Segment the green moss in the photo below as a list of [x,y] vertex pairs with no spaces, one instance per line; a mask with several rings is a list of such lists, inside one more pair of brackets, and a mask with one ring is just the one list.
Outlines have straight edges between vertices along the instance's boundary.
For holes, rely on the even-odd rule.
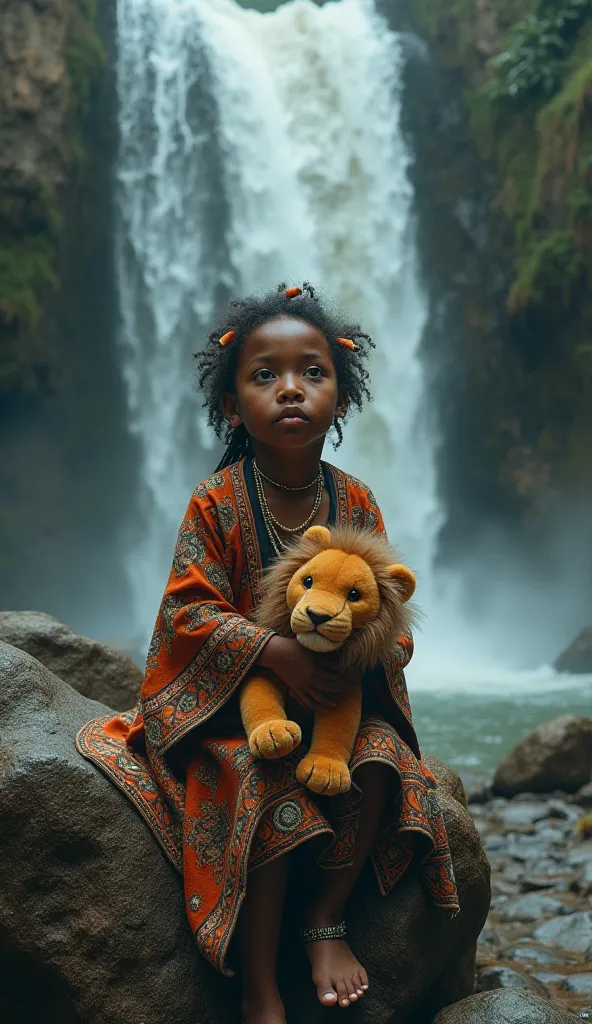
[[571,231],[560,230],[549,233],[539,241],[532,243],[519,263],[517,276],[510,292],[508,303],[510,310],[515,312],[530,306],[541,306],[547,303],[568,305],[574,284],[581,278],[585,265],[583,256],[576,246]]
[[582,188],[576,188],[570,195],[568,201],[569,207],[572,213],[574,222],[583,218],[588,219],[592,219],[592,193]]
[[92,83],[96,74],[104,64],[106,55],[103,45],[94,30],[96,15],[96,0],[71,0],[71,7],[66,46],[66,61],[71,84],[68,126],[68,143],[71,158],[79,162],[84,162],[83,126],[89,110]]
[[[28,363],[34,359],[34,348],[31,329],[39,323],[48,296],[59,289],[58,265],[62,222],[61,199],[49,183],[41,183],[34,194],[27,194],[8,185],[0,186],[0,327],[4,327],[2,357],[0,361],[0,393],[13,390],[26,381]],[[93,80],[105,59],[105,52],[94,30],[96,11],[96,0],[69,0],[66,52],[66,64],[70,81],[69,107],[64,133],[64,148],[67,155],[68,188],[75,187],[75,171],[85,160],[83,133],[89,110]]]
[[0,314],[6,323],[16,318],[26,326],[32,326],[38,322],[42,308],[42,298],[47,290],[57,287],[57,279],[54,268],[55,247],[50,236],[38,235],[12,239],[5,239],[0,247]]

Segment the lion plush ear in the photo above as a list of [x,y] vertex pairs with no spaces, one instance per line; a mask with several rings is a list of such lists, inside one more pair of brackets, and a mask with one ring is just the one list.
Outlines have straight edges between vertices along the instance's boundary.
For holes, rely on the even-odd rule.
[[400,594],[402,601],[405,602],[411,598],[415,590],[416,582],[413,572],[407,567],[401,564],[395,564],[388,567],[387,571],[391,577],[397,581]]
[[331,545],[331,533],[326,527],[319,525],[315,525],[306,530],[302,536],[308,540],[313,540],[314,542],[319,544],[322,549],[328,549]]

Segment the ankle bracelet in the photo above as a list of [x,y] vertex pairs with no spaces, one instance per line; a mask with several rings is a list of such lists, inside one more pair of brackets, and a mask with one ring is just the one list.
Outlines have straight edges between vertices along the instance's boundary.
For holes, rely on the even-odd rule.
[[303,942],[307,942],[331,939],[344,939],[347,931],[345,921],[343,921],[337,925],[306,929],[300,929],[300,937]]

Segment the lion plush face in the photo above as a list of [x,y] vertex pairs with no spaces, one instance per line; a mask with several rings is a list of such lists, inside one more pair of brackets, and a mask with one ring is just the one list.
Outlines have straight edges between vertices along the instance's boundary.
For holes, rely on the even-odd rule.
[[410,612],[404,607],[415,589],[415,578],[408,568],[394,562],[394,553],[384,538],[348,528],[330,532],[326,527],[316,526],[306,531],[302,538],[277,561],[267,575],[256,620],[284,635],[294,634],[302,645],[316,652],[327,653],[343,649],[349,661],[358,661],[365,669],[384,657],[399,635],[410,627]]
[[287,606],[291,613],[290,624],[292,630],[301,644],[312,650],[324,653],[337,650],[350,635],[353,629],[359,628],[376,618],[380,608],[380,597],[375,577],[368,564],[361,557],[333,548],[322,551],[307,563],[294,575],[287,588]]

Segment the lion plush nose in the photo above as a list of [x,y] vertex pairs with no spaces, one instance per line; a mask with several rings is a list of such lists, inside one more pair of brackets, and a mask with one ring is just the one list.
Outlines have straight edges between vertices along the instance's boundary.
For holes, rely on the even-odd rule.
[[329,614],[320,614],[315,612],[309,608],[307,608],[307,614],[309,618],[315,627],[320,625],[330,620],[333,616]]

